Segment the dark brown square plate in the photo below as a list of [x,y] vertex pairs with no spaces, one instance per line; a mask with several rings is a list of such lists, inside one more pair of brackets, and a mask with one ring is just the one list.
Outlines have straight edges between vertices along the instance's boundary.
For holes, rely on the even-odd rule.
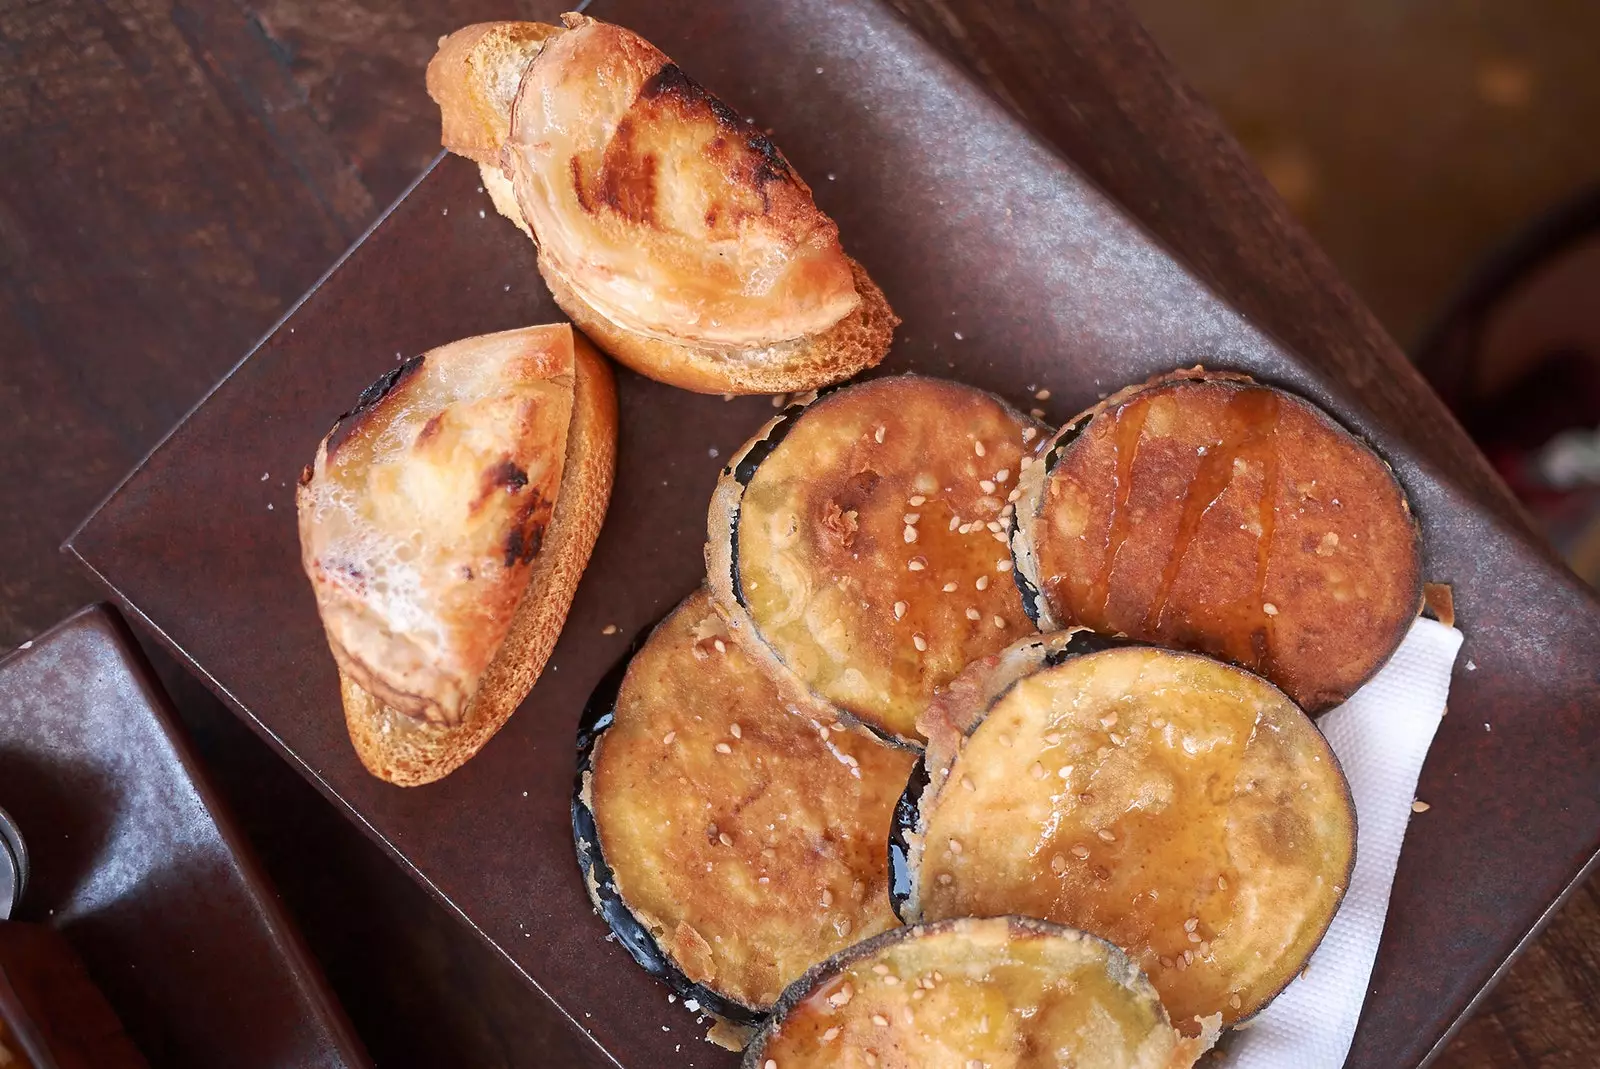
[[252,1069],[298,1066],[339,1069],[368,1066],[367,1056],[228,813],[191,754],[159,685],[121,621],[105,607],[86,608],[0,661],[0,803],[15,819],[27,842],[33,872],[15,919],[50,924],[65,936],[152,1066],[204,1069],[223,1065]]
[[[1057,155],[887,9],[869,0],[599,0],[591,12],[636,28],[775,136],[906,322],[884,371],[918,370],[961,378],[1031,407],[1034,388],[1049,388],[1048,414],[1057,420],[1121,385],[1193,361],[1238,368],[1312,396],[1371,439],[1393,463],[1423,521],[1428,578],[1452,582],[1466,639],[1447,717],[1421,781],[1432,810],[1413,824],[1397,878],[1388,928],[1349,1066],[1416,1066],[1429,1054],[1596,852],[1600,837],[1600,731],[1594,727],[1600,628],[1595,599],[1527,536],[1457,429],[1401,360],[1362,359],[1343,289],[1310,290],[1304,324],[1268,248],[1229,305],[1083,174],[1144,193],[1133,211],[1158,222],[1234,211],[1183,169],[1161,176],[1170,142],[1141,141],[1131,108],[1162,121],[1201,114],[1179,88],[1093,94],[1114,50],[1148,48],[1107,38],[1088,3],[1060,17],[1082,21],[1072,73],[1084,95],[1073,165]],[[732,1065],[607,936],[579,881],[568,824],[575,720],[592,688],[637,633],[700,581],[705,510],[720,463],[773,411],[765,399],[691,396],[622,372],[619,473],[607,523],[548,671],[512,723],[463,770],[436,786],[402,791],[368,777],[345,739],[334,669],[298,559],[292,484],[332,420],[394,360],[463,336],[561,318],[536,275],[530,243],[489,208],[470,163],[442,159],[78,531],[68,547],[147,626],[616,1060],[627,1067]],[[1298,341],[1294,354],[1238,310],[1277,306],[1276,331]],[[1208,271],[1240,277],[1238,251],[1213,242]]]

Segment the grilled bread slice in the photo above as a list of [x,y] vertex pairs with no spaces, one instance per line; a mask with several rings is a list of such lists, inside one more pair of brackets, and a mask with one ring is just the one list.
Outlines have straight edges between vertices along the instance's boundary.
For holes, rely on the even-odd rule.
[[[429,91],[441,107],[445,147],[478,161],[497,208],[528,231],[539,247],[539,268],[559,306],[604,350],[644,375],[687,389],[716,393],[769,393],[811,389],[844,379],[883,360],[898,322],[878,287],[840,245],[836,226],[813,202],[810,189],[774,145],[647,42],[623,28],[569,14],[564,32],[528,23],[469,26],[445,39],[428,70]],[[502,132],[501,174],[494,174],[487,147]],[[521,82],[509,111],[505,87]]]
[[615,393],[610,371],[580,335],[564,324],[503,332],[448,344],[398,366],[369,388],[323,440],[297,491],[302,557],[340,674],[347,725],[358,755],[373,774],[397,785],[416,785],[439,779],[464,763],[501,727],[534,685],[557,638],[603,519],[612,483],[616,428]]

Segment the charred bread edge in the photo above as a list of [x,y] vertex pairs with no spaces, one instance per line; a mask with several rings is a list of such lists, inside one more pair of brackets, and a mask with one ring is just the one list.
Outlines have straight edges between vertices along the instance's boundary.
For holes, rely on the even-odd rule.
[[[940,795],[938,789],[930,790],[932,774],[920,759],[913,770],[906,790],[892,812],[889,842],[891,908],[907,925],[920,925],[920,906],[916,899],[921,840],[926,828],[925,803],[931,804]],[[1119,638],[1108,638],[1087,630],[1078,630],[1063,644],[1046,650],[1037,669],[1020,677],[994,698],[964,734],[969,738],[986,719],[990,710],[1007,696],[1017,683],[1040,671],[1059,666],[1069,660],[1121,648],[1146,648],[1175,656],[1208,660],[1256,679],[1277,691],[1275,684],[1244,669],[1202,654]],[[1323,941],[1349,890],[1357,858],[1358,814],[1342,764],[1316,723],[1302,710],[1343,788],[1342,795],[1349,814],[1352,847],[1350,861],[1342,879],[1338,896],[1326,923],[1304,957],[1307,962]],[[1299,975],[1298,969],[1251,1013],[1226,1027],[1239,1028],[1271,1004]],[[1052,635],[1031,640],[1049,646]],[[1299,711],[1299,707],[1284,694],[1287,703]]]
[[1170,1018],[1148,978],[1123,951],[1107,941],[1080,930],[1048,921],[1015,915],[990,918],[955,918],[892,929],[851,946],[811,968],[786,988],[776,1003],[770,1016],[751,1040],[741,1062],[740,1069],[762,1069],[766,1044],[790,1012],[828,977],[894,943],[926,936],[956,933],[965,926],[1005,922],[1010,936],[1064,938],[1098,944],[1105,950],[1107,974],[1137,996],[1148,999],[1157,1009],[1161,1020],[1172,1028]]
[[625,654],[599,681],[580,718],[576,740],[577,766],[571,806],[572,825],[577,860],[587,892],[597,912],[630,955],[647,973],[668,985],[684,999],[697,1001],[706,1011],[739,1025],[756,1025],[764,1019],[767,1011],[744,1004],[688,978],[626,903],[616,885],[615,875],[604,857],[592,803],[591,783],[596,745],[615,721],[615,706],[630,664],[658,628],[678,610],[676,605],[662,619],[646,627],[630,644]]
[[[1233,371],[1207,371],[1200,365],[1152,376],[1148,381],[1124,387],[1069,419],[1043,447],[1041,458],[1019,476],[1018,485],[1022,492],[1010,521],[1009,538],[1013,562],[1012,575],[1022,597],[1025,612],[1041,630],[1048,633],[1068,625],[1055,617],[1043,595],[1038,565],[1036,534],[1047,485],[1066,449],[1076,441],[1094,418],[1121,405],[1141,392],[1177,383],[1194,381],[1271,389],[1308,407],[1333,433],[1346,437],[1376,457],[1389,474],[1411,523],[1418,567],[1415,582],[1415,600],[1420,614],[1423,607],[1424,585],[1420,523],[1404,487],[1386,458],[1365,439],[1346,428],[1320,405],[1294,392]],[[1412,622],[1406,618],[1368,674],[1344,696],[1345,700],[1382,669],[1402,643]],[[1315,717],[1334,705],[1305,712]],[[1029,523],[1022,523],[1025,512]]]

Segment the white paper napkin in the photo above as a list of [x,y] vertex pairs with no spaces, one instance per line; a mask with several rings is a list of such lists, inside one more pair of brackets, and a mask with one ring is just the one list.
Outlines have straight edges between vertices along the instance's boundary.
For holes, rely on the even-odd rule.
[[1388,665],[1346,702],[1318,720],[1348,778],[1357,811],[1357,858],[1351,884],[1327,935],[1311,959],[1306,974],[1296,980],[1227,1045],[1230,1049],[1218,1062],[1227,1069],[1339,1069],[1347,1056],[1365,997],[1385,918],[1392,884],[1422,765],[1444,712],[1454,662],[1464,636],[1458,630],[1419,617]]

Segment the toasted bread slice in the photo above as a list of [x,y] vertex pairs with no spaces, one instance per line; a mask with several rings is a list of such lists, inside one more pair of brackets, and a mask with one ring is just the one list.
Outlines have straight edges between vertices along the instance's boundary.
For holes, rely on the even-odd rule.
[[472,338],[432,351],[383,377],[325,439],[297,492],[303,559],[339,670],[347,726],[358,756],[375,776],[406,787],[438,780],[465,762],[502,726],[535,683],[558,637],[607,508],[614,466],[617,405],[611,372],[583,338],[563,324]]
[[[773,144],[641,38],[621,28],[571,14],[567,31],[551,35],[529,23],[466,27],[445,39],[428,70],[429,91],[442,110],[445,147],[478,161],[495,208],[529,233],[540,247],[539,268],[561,308],[609,354],[648,377],[703,393],[799,392],[842,380],[883,360],[898,322],[881,291],[839,244],[836,226],[813,202],[810,190]],[[499,173],[486,158],[486,142],[506,130]],[[504,87],[520,76],[519,105],[505,111]],[[539,36],[538,49],[507,44]]]

